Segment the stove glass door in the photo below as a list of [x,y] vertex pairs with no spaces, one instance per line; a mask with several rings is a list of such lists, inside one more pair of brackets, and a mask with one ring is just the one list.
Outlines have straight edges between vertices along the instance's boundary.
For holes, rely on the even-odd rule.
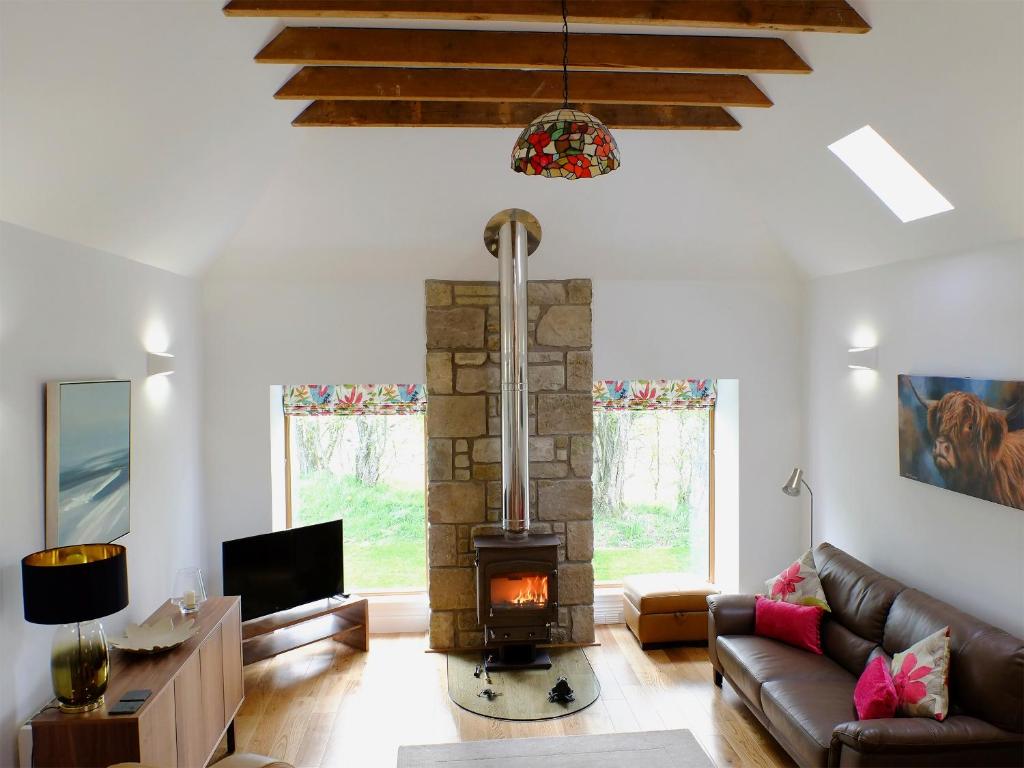
[[492,610],[541,609],[547,606],[549,598],[549,577],[546,573],[522,571],[492,576],[490,580],[490,602]]

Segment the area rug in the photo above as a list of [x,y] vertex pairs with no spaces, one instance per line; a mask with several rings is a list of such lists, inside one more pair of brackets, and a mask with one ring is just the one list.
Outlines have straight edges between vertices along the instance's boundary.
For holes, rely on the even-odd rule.
[[688,730],[671,730],[650,732],[520,739],[504,739],[435,745],[403,746],[398,751],[397,768],[550,768],[554,766],[561,768],[713,768],[713,764]]
[[[480,715],[505,720],[542,720],[566,716],[590,706],[599,696],[600,686],[584,651],[578,648],[550,649],[552,668],[548,670],[523,670],[507,672],[490,672],[490,683],[483,675],[476,677],[474,673],[483,660],[480,652],[462,653],[449,653],[447,665],[449,697],[460,707]],[[575,701],[567,703],[553,703],[548,700],[548,693],[559,677],[565,677],[573,690]],[[480,695],[486,688],[496,694],[491,698]]]

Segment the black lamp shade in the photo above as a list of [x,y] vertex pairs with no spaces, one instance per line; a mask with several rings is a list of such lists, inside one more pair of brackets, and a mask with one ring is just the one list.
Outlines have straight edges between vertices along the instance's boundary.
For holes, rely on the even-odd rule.
[[52,625],[73,623],[92,620],[108,616],[125,608],[129,602],[125,546],[113,544],[84,544],[48,549],[29,555],[22,560],[22,582],[25,620],[31,623]]

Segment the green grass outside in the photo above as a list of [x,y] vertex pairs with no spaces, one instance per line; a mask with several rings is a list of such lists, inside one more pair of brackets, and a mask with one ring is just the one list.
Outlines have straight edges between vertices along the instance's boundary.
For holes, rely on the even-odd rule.
[[[346,589],[424,589],[426,585],[426,558],[424,496],[422,491],[400,489],[385,485],[364,486],[353,477],[337,477],[328,472],[300,480],[294,513],[296,525],[307,525],[343,517],[344,521]],[[663,546],[665,540],[680,536],[678,515],[668,508],[654,505],[637,505],[616,516],[597,515],[595,522],[595,545],[594,568],[596,581],[617,581],[626,575],[664,571],[690,571],[692,559],[689,546]]]
[[[401,542],[397,543],[357,546],[346,544],[345,555],[346,583],[351,589],[426,588],[426,565],[425,550],[422,542]],[[667,571],[687,571],[690,566],[690,554],[687,546],[641,550],[617,549],[597,549],[594,556],[595,581],[618,581],[626,575]]]
[[297,525],[305,525],[343,518],[345,542],[359,543],[423,542],[425,537],[424,491],[420,490],[406,490],[382,484],[366,487],[354,477],[348,476],[338,478],[329,473],[323,473],[302,480],[298,492],[299,505],[293,511]]
[[594,517],[596,546],[600,548],[622,548],[646,550],[653,548],[672,548],[673,543],[686,540],[688,531],[690,514],[688,509],[675,509],[662,504],[640,504],[627,504],[620,509],[608,510],[595,503]]
[[396,542],[383,544],[361,545],[346,544],[344,554],[345,582],[347,590],[358,591],[362,589],[426,589],[426,552],[423,540],[416,542]]
[[633,504],[614,511],[596,507],[594,524],[595,538],[594,568],[596,581],[619,581],[625,576],[644,573],[665,572],[689,572],[703,568],[700,560],[692,557],[689,544],[689,522],[690,514],[688,509],[675,509],[663,504]]
[[408,490],[385,485],[365,486],[352,476],[338,477],[330,473],[321,473],[300,481],[297,495],[298,503],[293,511],[296,525],[305,525],[342,518],[344,522],[344,561],[346,590],[424,588],[426,584],[426,555],[424,494],[422,490]]
[[689,571],[691,558],[689,548],[685,545],[677,547],[664,547],[644,549],[600,548],[595,549],[593,562],[596,581],[619,581],[623,577],[628,575],[669,571]]

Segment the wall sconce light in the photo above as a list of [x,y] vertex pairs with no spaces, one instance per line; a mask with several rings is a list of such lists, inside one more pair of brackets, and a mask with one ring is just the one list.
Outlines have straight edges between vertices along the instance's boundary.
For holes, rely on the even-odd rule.
[[174,363],[174,355],[169,353],[157,353],[151,352],[147,354],[147,376],[166,376],[174,373],[175,368]]
[[877,367],[877,347],[854,347],[848,349],[848,368],[856,370],[875,370]]

